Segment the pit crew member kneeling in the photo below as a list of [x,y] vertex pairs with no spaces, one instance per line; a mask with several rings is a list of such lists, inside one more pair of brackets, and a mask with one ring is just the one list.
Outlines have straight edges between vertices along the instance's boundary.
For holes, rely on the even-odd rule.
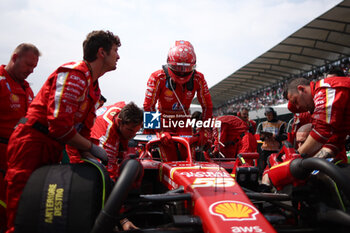
[[[132,102],[125,104],[125,102],[118,102],[109,106],[99,108],[96,112],[97,117],[91,131],[91,140],[94,144],[103,148],[107,153],[108,159],[107,170],[111,179],[114,181],[119,177],[120,166],[127,158],[128,141],[133,138],[140,129],[143,121],[143,112],[137,105]],[[78,163],[82,161],[78,151],[73,148],[67,148],[67,152],[70,158],[71,163]],[[122,219],[120,223],[124,231],[138,228],[131,222],[126,219]]]

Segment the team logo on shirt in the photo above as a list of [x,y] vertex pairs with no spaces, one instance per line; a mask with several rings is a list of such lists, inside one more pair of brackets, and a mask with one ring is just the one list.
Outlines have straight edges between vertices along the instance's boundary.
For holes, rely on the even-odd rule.
[[160,129],[161,124],[161,120],[160,116],[161,116],[160,112],[156,111],[158,112],[151,111],[153,112],[144,112],[144,129]]
[[173,91],[172,91],[168,89],[164,91],[164,95],[165,97],[169,97],[173,96]]
[[83,102],[81,105],[79,110],[82,112],[84,112],[88,106],[88,102]]
[[14,103],[18,103],[19,101],[19,97],[17,95],[13,94],[11,94],[10,97],[11,102]]
[[187,91],[186,94],[187,99],[188,98],[192,98],[193,96],[193,95],[191,91]]
[[177,102],[172,105],[172,110],[178,111],[182,110],[183,106],[183,105]]

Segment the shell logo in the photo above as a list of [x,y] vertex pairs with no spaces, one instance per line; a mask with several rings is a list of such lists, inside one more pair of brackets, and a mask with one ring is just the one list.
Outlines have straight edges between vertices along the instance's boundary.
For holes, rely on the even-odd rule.
[[84,111],[85,111],[88,105],[88,102],[83,102],[81,105],[79,110],[83,112]]
[[224,221],[239,221],[252,220],[256,220],[255,216],[259,213],[257,209],[249,204],[237,201],[232,201],[228,200],[226,201],[222,201],[213,203],[209,208],[210,213],[214,215],[219,216]]
[[17,95],[13,94],[11,94],[10,98],[12,103],[18,103],[19,101],[19,97]]
[[164,91],[164,95],[170,97],[173,95],[173,91],[167,89]]

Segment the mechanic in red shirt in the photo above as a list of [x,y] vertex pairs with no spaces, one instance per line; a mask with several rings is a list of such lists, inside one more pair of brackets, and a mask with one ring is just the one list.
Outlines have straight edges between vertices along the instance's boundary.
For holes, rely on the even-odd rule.
[[26,118],[22,118],[20,123],[10,137],[8,149],[8,168],[5,179],[7,183],[7,192],[6,190],[8,227],[7,233],[14,232],[14,221],[20,196],[29,177],[33,171],[43,165],[59,163],[62,158],[62,153],[65,143],[81,151],[84,156],[93,158],[97,157],[107,161],[107,154],[102,148],[95,145],[85,137],[89,137],[95,116],[96,107],[100,98],[98,79],[105,73],[116,69],[116,64],[119,59],[118,48],[120,44],[119,38],[108,31],[94,31],[89,33],[83,43],[84,57],[83,61],[67,63],[60,67],[50,75],[29,107]]
[[[119,175],[119,165],[126,155],[129,140],[133,138],[140,129],[143,121],[143,111],[136,105],[132,102],[126,105],[125,102],[118,102],[112,105],[99,108],[96,112],[97,117],[91,130],[90,139],[93,143],[100,146],[107,152],[108,158],[108,162],[107,169],[110,176],[114,182]],[[81,157],[72,151],[67,149],[71,163],[80,162]]]
[[[139,107],[132,102],[126,105],[124,101],[118,102],[112,105],[99,108],[96,112],[97,117],[91,130],[90,139],[94,144],[103,148],[107,153],[108,159],[107,170],[114,183],[119,176],[119,169],[121,164],[127,157],[126,153],[128,148],[128,143],[130,139],[132,139],[141,128],[143,120],[143,112]],[[75,148],[67,146],[67,151],[71,163],[81,163],[81,157]],[[120,221],[123,230],[138,229],[132,222],[125,218]]]
[[39,59],[40,53],[35,45],[27,43],[22,43],[16,47],[11,56],[11,58],[7,65],[1,65],[0,68],[0,145],[0,232],[5,232],[6,223],[5,184],[4,178],[5,176],[7,156],[6,157],[8,141],[19,119],[25,116],[29,105],[32,101],[34,97],[33,91],[26,80],[28,76],[32,73],[37,65]]
[[[167,58],[167,65],[165,65],[159,70],[151,74],[151,75],[147,83],[147,88],[144,103],[144,111],[156,111],[156,105],[158,101],[158,109],[164,119],[165,118],[175,116],[176,120],[183,120],[191,117],[189,110],[191,103],[196,93],[199,102],[202,108],[202,119],[205,120],[212,117],[212,109],[213,107],[211,97],[203,74],[196,70],[196,55],[193,47],[191,43],[187,41],[180,40],[175,42],[175,45],[170,48]],[[191,135],[191,129],[176,127],[172,127],[169,129],[163,129],[163,131],[169,131],[173,133]]]
[[236,116],[230,115],[225,115],[217,118],[216,120],[221,122],[221,128],[215,129],[214,132],[214,139],[215,137],[214,145],[215,147],[213,152],[215,156],[217,154],[220,152],[227,158],[235,158],[237,154],[241,153],[250,152],[257,152],[257,143],[255,137],[250,133],[247,124],[243,120]]
[[250,119],[249,118],[249,109],[244,107],[237,113],[237,116],[241,118],[248,126],[249,128],[249,132],[253,134],[254,135],[256,131],[257,125],[255,121]]
[[350,79],[347,77],[330,77],[315,82],[311,82],[304,78],[299,78],[291,80],[287,86],[287,97],[294,106],[301,111],[308,111],[312,113],[312,122],[313,128],[305,142],[298,150],[300,154],[304,154],[308,156],[315,156],[323,158],[335,156],[333,154],[342,151],[345,145],[345,138],[350,132],[350,108],[349,104],[350,94]]

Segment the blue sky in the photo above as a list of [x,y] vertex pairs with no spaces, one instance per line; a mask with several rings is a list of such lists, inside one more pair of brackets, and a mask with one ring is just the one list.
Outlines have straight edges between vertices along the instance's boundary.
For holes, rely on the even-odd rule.
[[0,19],[2,26],[2,31],[0,39],[0,64],[7,64],[13,50],[19,43],[28,42],[35,44],[42,53],[37,67],[28,79],[35,94],[37,93],[49,75],[61,64],[82,59],[82,43],[88,33],[93,30],[109,30],[120,36],[122,44],[119,51],[121,58],[117,65],[117,70],[108,73],[100,78],[100,86],[102,93],[107,99],[107,104],[112,104],[118,101],[134,102],[142,108],[147,81],[151,73],[159,69],[166,62],[166,58],[169,47],[177,40],[189,40],[193,45],[197,55],[197,69],[204,74],[210,88],[278,43],[297,30],[336,5],[342,1],[336,0],[248,0],[244,1],[232,0],[92,0],[1,0],[0,5],[1,10]]

